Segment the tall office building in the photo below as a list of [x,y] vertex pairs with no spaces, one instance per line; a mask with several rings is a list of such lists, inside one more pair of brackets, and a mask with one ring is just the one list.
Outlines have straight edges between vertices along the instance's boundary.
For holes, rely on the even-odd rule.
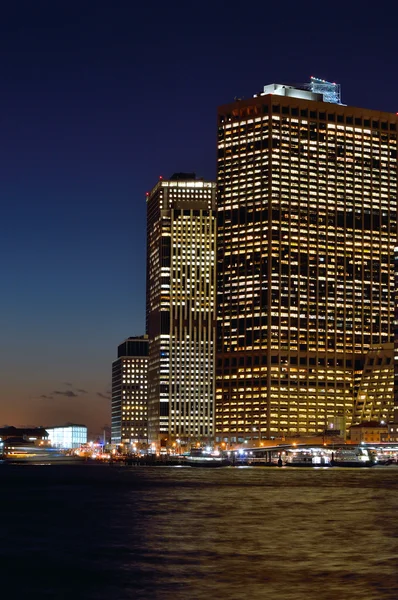
[[389,441],[394,442],[398,442],[398,244],[394,249],[395,277],[395,309],[394,332],[394,406],[392,420],[388,425],[389,435]]
[[149,437],[152,442],[170,446],[173,440],[198,441],[214,436],[214,379],[216,314],[215,310],[216,216],[215,183],[196,179],[194,174],[177,173],[168,180],[161,179],[147,196],[147,331],[150,341],[148,376],[149,408]]
[[148,440],[147,424],[148,412],[148,390],[147,385],[148,351],[149,345],[147,335],[137,337],[130,337],[118,346],[118,358],[112,363],[112,411],[111,440],[112,444],[124,444],[128,447],[137,444],[146,444]]
[[389,424],[389,440],[398,442],[398,245],[396,245],[394,249],[395,280],[395,308],[394,331],[394,404],[392,418]]
[[227,441],[256,440],[290,434],[319,434],[331,419],[342,416],[349,425],[366,353],[371,346],[394,341],[394,273],[393,252],[397,236],[397,115],[340,105],[340,86],[312,78],[310,84],[301,89],[273,84],[256,96],[221,107],[218,112],[218,321],[216,403],[216,436]]

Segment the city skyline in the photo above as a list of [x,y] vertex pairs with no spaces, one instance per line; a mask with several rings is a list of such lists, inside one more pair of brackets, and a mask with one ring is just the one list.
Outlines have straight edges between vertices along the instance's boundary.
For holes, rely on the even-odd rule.
[[[221,6],[209,6],[199,14],[188,7],[170,9],[168,15],[160,12],[154,20],[150,7],[135,9],[118,6],[109,11],[106,2],[88,3],[83,8],[72,3],[68,8],[55,7],[49,2],[5,7],[0,49],[3,58],[1,197],[5,206],[2,224],[3,295],[2,294],[0,424],[61,425],[64,421],[87,423],[90,431],[100,431],[103,424],[110,423],[111,364],[119,341],[145,332],[145,192],[160,175],[169,176],[175,171],[195,172],[207,180],[216,180],[216,108],[237,96],[249,97],[270,81],[306,81],[312,73],[342,83],[343,99],[349,105],[396,112],[398,83],[389,75],[394,69],[393,23],[386,23],[383,32],[375,33],[371,18],[347,8],[347,25],[328,15],[325,8],[313,15],[306,12],[289,21],[275,11],[260,7],[255,23],[241,23],[238,15],[230,17],[229,27],[219,28],[225,17]],[[324,10],[329,36],[339,32],[339,42],[328,48],[325,41],[325,25],[319,25]],[[284,50],[280,53],[278,23],[285,33]],[[176,33],[167,42],[161,33],[168,25]],[[264,52],[264,40],[275,49],[270,61]],[[308,30],[312,37],[308,46],[303,44],[303,31]],[[314,58],[314,44],[323,50]],[[371,32],[374,44],[367,43]]]

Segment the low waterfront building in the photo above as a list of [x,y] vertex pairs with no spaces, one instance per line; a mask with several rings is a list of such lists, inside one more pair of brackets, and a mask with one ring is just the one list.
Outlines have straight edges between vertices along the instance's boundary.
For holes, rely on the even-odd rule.
[[388,441],[391,442],[398,443],[398,425],[397,421],[392,423],[388,424]]
[[0,428],[0,439],[4,441],[10,438],[19,438],[24,441],[37,442],[44,441],[48,440],[48,431],[42,427],[21,427],[8,426]]
[[64,449],[69,449],[78,448],[87,443],[87,428],[85,425],[77,424],[69,424],[62,426],[58,426],[46,428],[51,446],[55,448]]
[[352,443],[379,443],[387,441],[388,435],[388,428],[387,424],[382,424],[378,422],[370,421],[351,426],[350,431],[350,438]]

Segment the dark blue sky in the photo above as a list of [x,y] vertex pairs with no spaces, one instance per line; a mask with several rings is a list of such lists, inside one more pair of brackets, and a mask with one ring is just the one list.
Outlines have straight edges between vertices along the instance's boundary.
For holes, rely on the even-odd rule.
[[394,112],[398,111],[398,85],[396,77],[396,28],[394,20],[374,9],[366,14],[358,1],[341,4],[281,2],[247,3],[215,2],[147,2],[138,7],[133,1],[15,1],[2,7],[0,15],[0,197],[1,331],[0,424],[60,424],[66,421],[85,422],[94,433],[110,420],[109,399],[112,361],[116,356],[116,347],[126,336],[144,333],[145,279],[145,191],[150,189],[161,175],[166,177],[177,171],[193,171],[204,178],[215,178],[216,108],[236,97],[250,97],[269,82],[297,83],[307,81],[313,75],[341,83],[343,103]]

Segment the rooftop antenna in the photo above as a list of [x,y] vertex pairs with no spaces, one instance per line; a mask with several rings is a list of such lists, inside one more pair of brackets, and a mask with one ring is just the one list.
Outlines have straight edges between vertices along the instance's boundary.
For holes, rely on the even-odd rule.
[[339,84],[330,82],[316,77],[311,76],[310,81],[308,85],[310,90],[314,93],[319,93],[323,95],[323,101],[337,104],[341,104],[341,87]]

